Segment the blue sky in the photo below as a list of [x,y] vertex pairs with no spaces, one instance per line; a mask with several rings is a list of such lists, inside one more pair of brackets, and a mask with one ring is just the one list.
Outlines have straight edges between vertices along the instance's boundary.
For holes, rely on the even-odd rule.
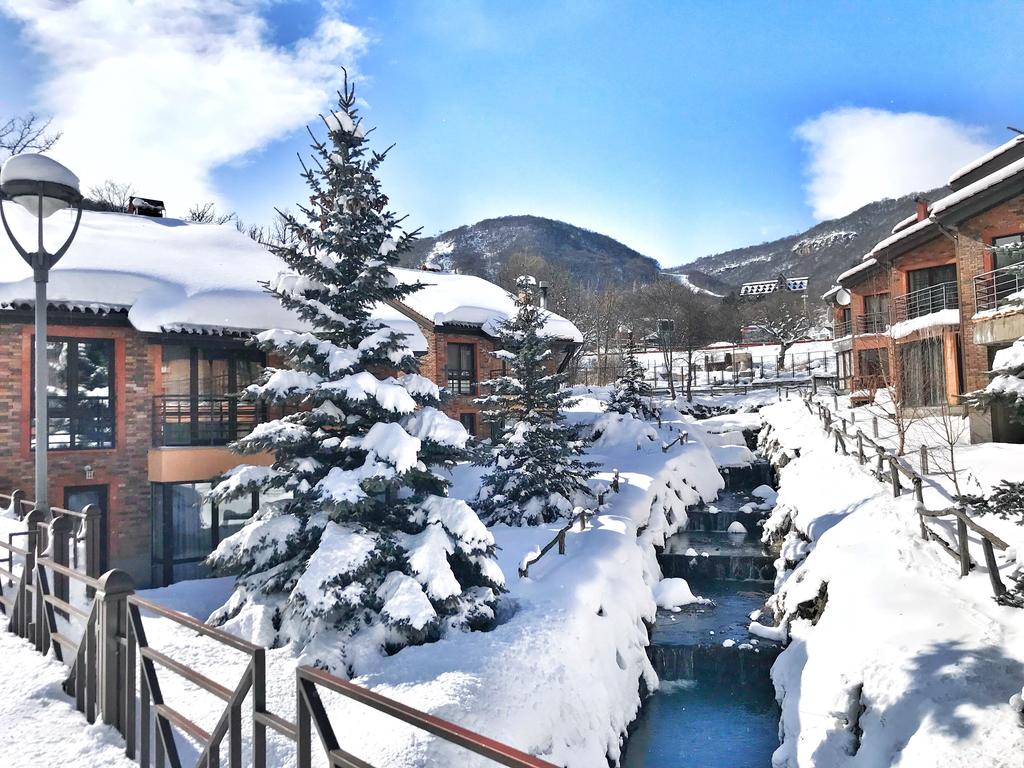
[[304,148],[302,125],[324,107],[339,62],[354,68],[367,122],[377,126],[378,141],[397,144],[383,172],[394,206],[428,234],[495,215],[529,213],[558,218],[609,234],[671,266],[711,252],[783,236],[878,197],[932,187],[971,156],[1007,139],[1006,124],[1024,123],[1021,82],[1015,63],[1024,5],[1005,3],[619,3],[353,2],[349,3],[210,1],[199,12],[183,1],[90,2],[56,12],[42,3],[0,1],[0,32],[18,42],[0,52],[6,76],[0,87],[0,108],[6,113],[32,108],[51,113],[66,132],[55,153],[91,184],[109,177],[135,181],[142,194],[164,197],[179,212],[201,196],[254,221],[266,221],[273,206],[290,206],[303,194],[295,154]]

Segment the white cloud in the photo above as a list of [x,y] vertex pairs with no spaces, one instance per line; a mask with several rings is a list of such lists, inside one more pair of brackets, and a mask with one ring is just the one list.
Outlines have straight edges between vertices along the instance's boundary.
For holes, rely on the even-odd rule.
[[806,188],[808,200],[817,218],[825,219],[843,216],[872,201],[940,187],[953,171],[990,148],[983,140],[982,129],[938,116],[912,112],[901,113],[869,108],[841,108],[826,112],[800,125],[796,130],[797,137],[805,142],[808,155]]
[[313,34],[286,48],[275,45],[259,12],[267,7],[265,0],[87,0],[67,4],[43,0],[0,0],[0,11],[21,22],[24,40],[48,62],[37,91],[38,110],[54,115],[53,125],[64,133],[51,153],[74,170],[86,186],[112,179],[132,182],[141,194],[164,198],[172,212],[184,211],[193,202],[218,199],[209,172],[299,128],[328,106],[341,76],[339,65],[351,66],[368,44],[363,31],[326,11]]

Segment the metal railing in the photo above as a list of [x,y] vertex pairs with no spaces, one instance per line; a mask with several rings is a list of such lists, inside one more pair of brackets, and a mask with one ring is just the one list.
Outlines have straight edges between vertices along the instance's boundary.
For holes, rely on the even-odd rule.
[[268,421],[271,417],[270,408],[263,403],[243,400],[236,396],[201,396],[194,398],[188,395],[161,395],[153,397],[153,441],[155,447],[189,446],[223,446],[248,434],[259,424]]
[[848,319],[844,321],[839,321],[833,322],[833,339],[840,339],[845,337],[851,335],[851,323]]
[[975,312],[983,312],[1001,309],[1012,304],[1024,306],[1024,263],[1004,267],[988,272],[977,275],[974,279]]
[[859,334],[878,334],[885,333],[889,327],[889,313],[871,313],[856,316],[856,332]]
[[[125,738],[125,754],[145,766],[180,768],[184,764],[176,731],[198,744],[197,768],[216,768],[224,751],[230,768],[240,768],[244,760],[255,768],[268,766],[267,729],[271,729],[294,743],[297,766],[311,768],[314,729],[329,766],[343,768],[373,768],[371,764],[341,749],[318,689],[332,691],[509,768],[556,768],[551,763],[310,666],[295,669],[296,721],[292,722],[267,710],[266,649],[135,594],[131,577],[121,570],[111,570],[96,579],[67,564],[69,548],[74,540],[74,515],[61,514],[48,521],[44,512],[35,508],[24,517],[28,529],[11,535],[26,537],[25,545],[0,542],[0,562],[8,562],[8,568],[0,567],[0,615],[7,617],[7,630],[30,641],[41,655],[50,653],[70,667],[63,688],[91,725],[98,719],[117,730]],[[241,675],[225,684],[193,668],[186,660],[151,646],[146,633],[146,616],[156,616],[249,657]],[[222,700],[226,704],[213,728],[208,731],[166,700],[161,682],[168,673]],[[242,740],[243,707],[251,712],[251,743]],[[60,593],[61,584],[78,584],[73,597]],[[17,506],[22,503],[17,492],[2,497]]]
[[[973,531],[980,539],[991,587],[997,600],[1004,596],[1008,590],[1000,577],[994,551],[1008,549],[1008,543],[973,520],[961,507],[955,506],[939,510],[929,510],[925,507],[923,495],[924,478],[896,454],[869,437],[858,427],[855,433],[847,432],[847,419],[835,416],[827,406],[814,402],[810,394],[803,399],[808,411],[820,419],[825,432],[833,437],[835,452],[850,455],[852,450],[861,466],[871,462],[865,445],[874,451],[877,463],[874,473],[878,479],[891,484],[894,497],[899,498],[907,489],[913,492],[915,500],[915,511],[919,517],[921,537],[926,541],[934,541],[959,564],[961,577],[967,576],[975,565],[970,556],[969,531]],[[956,521],[956,533],[949,541],[925,521],[942,517],[953,517]],[[910,480],[910,490],[902,485],[901,476]]]
[[948,309],[957,309],[959,305],[958,288],[956,282],[947,282],[908,293],[904,295],[893,297],[890,301],[890,316],[893,324]]

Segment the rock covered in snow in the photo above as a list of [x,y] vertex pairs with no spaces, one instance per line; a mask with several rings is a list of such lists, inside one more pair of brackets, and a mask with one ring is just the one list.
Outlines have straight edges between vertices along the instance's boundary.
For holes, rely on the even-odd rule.
[[670,609],[692,604],[709,602],[703,598],[693,594],[687,581],[682,578],[665,578],[656,584],[653,591],[656,603],[661,608]]
[[727,530],[729,534],[746,534],[747,530],[745,526],[738,521],[733,521],[729,526]]

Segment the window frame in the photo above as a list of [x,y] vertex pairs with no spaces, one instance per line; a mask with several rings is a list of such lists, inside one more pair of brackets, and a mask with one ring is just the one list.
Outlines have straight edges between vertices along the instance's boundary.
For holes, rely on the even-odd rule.
[[[61,343],[69,345],[66,367],[66,386],[67,394],[63,396],[47,394],[47,416],[49,423],[55,418],[66,418],[68,422],[68,444],[55,444],[51,442],[54,435],[48,424],[47,434],[48,440],[47,451],[67,451],[116,450],[118,446],[117,435],[117,403],[116,340],[112,338],[85,336],[46,335],[47,348],[52,343]],[[84,344],[101,344],[109,348],[107,398],[82,396],[79,393],[79,347]],[[76,445],[76,436],[80,434],[76,427],[78,418],[90,418],[90,409],[81,409],[80,401],[97,401],[106,399],[109,404],[103,409],[109,412],[110,439],[107,445]],[[36,405],[34,396],[29,396],[29,448],[34,447],[38,430],[36,422]],[[29,382],[30,392],[34,392],[36,371],[35,358],[35,334],[30,335],[31,350]],[[50,404],[55,397],[65,399],[65,407],[55,409]]]
[[[446,346],[445,374],[446,388],[455,395],[470,395],[475,394],[477,382],[476,350],[477,344],[469,342],[459,342],[447,341]],[[459,368],[451,368],[452,351],[457,351]],[[467,352],[469,356],[469,367],[467,370],[463,356]]]

